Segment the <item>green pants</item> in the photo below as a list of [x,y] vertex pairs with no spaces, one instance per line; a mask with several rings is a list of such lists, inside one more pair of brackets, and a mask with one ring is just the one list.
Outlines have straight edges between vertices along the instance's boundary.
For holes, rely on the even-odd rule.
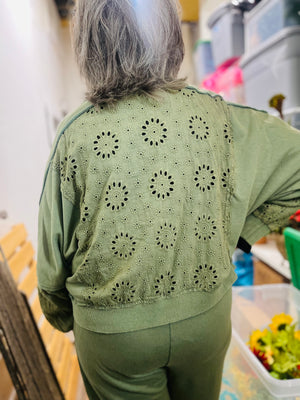
[[224,358],[231,338],[231,322],[230,318],[231,302],[231,289],[220,302],[210,310],[195,317],[178,322],[154,328],[126,333],[114,334],[104,334],[88,331],[75,324],[74,331],[77,352],[86,389],[90,400],[215,400],[219,398]]

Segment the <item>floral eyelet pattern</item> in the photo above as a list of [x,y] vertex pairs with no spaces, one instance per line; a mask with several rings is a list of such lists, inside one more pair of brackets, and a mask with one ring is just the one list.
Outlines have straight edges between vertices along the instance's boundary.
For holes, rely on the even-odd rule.
[[129,191],[128,193],[127,187],[120,182],[113,182],[112,184],[108,185],[108,189],[106,191],[105,201],[107,207],[111,208],[112,211],[119,210],[120,210],[120,208],[125,206],[127,201],[128,201],[128,197]]
[[158,119],[151,118],[150,120],[146,120],[144,125],[142,127],[143,131],[142,132],[142,136],[144,137],[144,141],[146,142],[151,146],[155,145],[156,146],[163,143],[167,137],[166,132],[167,134],[167,128],[163,125],[166,125]]
[[207,125],[206,121],[203,120],[201,116],[195,115],[196,116],[191,116],[189,120],[189,127],[191,134],[195,136],[196,139],[201,139],[199,140],[207,139],[210,133],[209,128]]
[[230,144],[232,141],[231,135],[229,133],[229,129],[228,124],[224,124],[224,128],[223,133],[224,131],[224,136],[228,143]]
[[117,282],[113,288],[112,287],[112,292],[111,296],[114,301],[120,303],[127,303],[132,302],[135,296],[135,290],[134,285],[129,282],[121,281],[123,282],[118,283]]
[[176,283],[176,279],[175,281],[174,275],[172,275],[170,271],[165,275],[161,274],[159,278],[156,279],[156,282],[154,287],[155,289],[155,293],[156,295],[165,296],[170,294],[175,291]]
[[197,269],[195,271],[194,279],[194,283],[196,286],[204,291],[209,291],[213,289],[216,285],[218,280],[218,276],[217,271],[213,266],[209,266],[207,264],[203,265],[199,265]]
[[222,173],[222,179],[221,177],[222,185],[225,189],[226,188],[229,186],[230,176],[230,169],[227,169],[226,171]]
[[97,288],[95,284],[96,283],[93,283],[89,286],[88,291],[88,297],[87,295],[88,300],[91,300],[92,298],[96,293]]
[[156,196],[159,199],[164,199],[167,197],[169,197],[174,190],[174,180],[173,180],[171,175],[169,175],[167,171],[164,171],[160,170],[159,172],[155,172],[152,178],[151,179],[150,189],[152,194]]
[[204,165],[198,166],[198,168],[195,172],[196,177],[195,175],[194,181],[196,182],[196,186],[200,191],[205,192],[206,190],[210,190],[214,187],[216,179],[214,172],[209,165],[208,165],[202,164]]
[[64,160],[60,162],[60,173],[61,177],[64,182],[70,182],[75,177],[76,173],[77,166],[76,161],[72,156],[68,156],[70,157],[65,157]]
[[89,210],[87,206],[85,206],[83,211],[82,222],[85,222],[89,215]]
[[119,145],[118,144],[119,140],[116,138],[116,134],[112,134],[109,130],[108,132],[102,132],[101,134],[97,135],[97,140],[93,141],[94,146],[93,150],[95,151],[97,156],[101,156],[102,158],[103,159],[108,158],[108,159],[113,155],[115,155],[117,150],[119,149]]
[[114,255],[120,258],[126,259],[132,256],[135,250],[136,242],[133,237],[126,233],[121,232],[120,234],[114,236],[116,237],[112,240],[112,248]]
[[202,215],[201,217],[199,216],[197,221],[196,224],[195,231],[195,235],[198,239],[206,241],[212,239],[216,234],[217,227],[214,220],[210,216]]
[[159,230],[157,231],[156,244],[163,249],[168,249],[174,246],[176,239],[177,231],[176,233],[176,228],[170,224],[164,223],[164,224],[160,226]]

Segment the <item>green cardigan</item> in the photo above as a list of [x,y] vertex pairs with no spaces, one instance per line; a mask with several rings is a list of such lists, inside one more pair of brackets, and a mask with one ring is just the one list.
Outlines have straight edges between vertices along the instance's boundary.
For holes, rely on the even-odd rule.
[[220,301],[236,279],[231,257],[240,236],[251,244],[274,228],[283,224],[291,214],[300,207],[300,132],[262,111],[227,103],[219,96],[188,87],[183,90],[163,94],[158,102],[140,95],[122,100],[113,109],[105,107],[97,108],[87,102],[65,119],[59,127],[47,168],[40,204],[38,250],[38,281],[41,304],[46,317],[56,328],[65,331],[73,328],[73,317],[79,325],[92,331],[108,333],[132,331],[175,322],[204,312]]

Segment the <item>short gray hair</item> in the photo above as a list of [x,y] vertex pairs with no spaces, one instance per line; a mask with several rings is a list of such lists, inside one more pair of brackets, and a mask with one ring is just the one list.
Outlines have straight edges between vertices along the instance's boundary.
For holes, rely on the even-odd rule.
[[154,97],[158,90],[182,89],[185,85],[185,79],[177,79],[177,75],[184,56],[184,48],[181,29],[178,0],[78,0],[74,17],[73,30],[73,43],[77,61],[81,73],[85,79],[88,89],[87,98],[93,103],[98,105],[107,103],[111,104],[126,96],[144,93]]

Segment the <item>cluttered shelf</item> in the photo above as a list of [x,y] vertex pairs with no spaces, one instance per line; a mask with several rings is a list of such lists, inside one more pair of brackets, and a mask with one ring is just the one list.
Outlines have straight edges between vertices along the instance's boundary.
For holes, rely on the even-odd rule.
[[263,244],[257,244],[253,245],[251,251],[253,255],[256,259],[255,262],[255,266],[259,265],[256,261],[260,261],[270,268],[285,279],[289,281],[291,280],[291,274],[289,262],[282,254],[279,250],[275,241],[276,240],[269,239]]

